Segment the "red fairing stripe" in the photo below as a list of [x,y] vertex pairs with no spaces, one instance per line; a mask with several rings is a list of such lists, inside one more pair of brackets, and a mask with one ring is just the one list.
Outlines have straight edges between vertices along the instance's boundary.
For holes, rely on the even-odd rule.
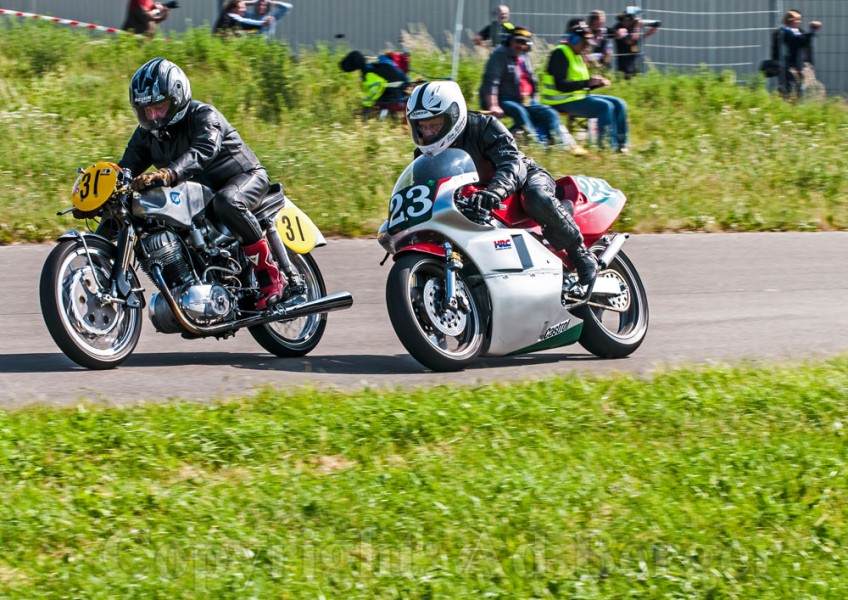
[[445,257],[445,251],[443,246],[433,243],[421,243],[415,244],[403,248],[399,250],[394,254],[393,259],[395,261],[403,254],[410,252],[419,252],[436,256],[443,258]]

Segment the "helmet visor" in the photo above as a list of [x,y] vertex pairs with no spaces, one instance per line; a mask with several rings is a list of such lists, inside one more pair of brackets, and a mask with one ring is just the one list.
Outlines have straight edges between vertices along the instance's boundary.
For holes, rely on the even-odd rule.
[[457,122],[459,117],[459,106],[455,102],[444,112],[434,116],[429,116],[418,118],[408,118],[414,143],[419,146],[428,146],[437,143],[450,133],[452,129]]
[[156,130],[164,128],[174,116],[174,102],[170,99],[166,98],[165,100],[149,104],[133,104],[133,108],[135,112],[140,125],[145,129]]
[[414,134],[421,145],[428,145],[436,142],[444,136],[446,132],[447,117],[443,114],[431,118],[414,120],[412,124],[415,130]]

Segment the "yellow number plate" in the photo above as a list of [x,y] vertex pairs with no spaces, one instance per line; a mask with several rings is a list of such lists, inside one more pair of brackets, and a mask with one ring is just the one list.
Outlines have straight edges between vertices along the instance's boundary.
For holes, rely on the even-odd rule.
[[84,211],[94,211],[109,199],[116,189],[120,167],[112,163],[98,162],[82,170],[75,183],[72,192],[72,202],[75,207]]
[[302,254],[310,252],[315,246],[317,241],[318,229],[307,215],[287,199],[285,206],[278,216],[276,222],[278,232],[284,244],[295,253]]

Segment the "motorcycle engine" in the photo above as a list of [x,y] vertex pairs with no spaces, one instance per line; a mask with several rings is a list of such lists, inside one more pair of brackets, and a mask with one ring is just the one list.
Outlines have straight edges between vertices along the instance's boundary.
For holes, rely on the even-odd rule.
[[166,283],[170,289],[191,279],[191,269],[183,250],[183,246],[176,234],[169,231],[161,231],[144,238],[143,243],[147,256],[139,261],[146,274],[151,277],[153,265],[159,265]]
[[[181,310],[196,325],[205,326],[219,322],[229,314],[233,305],[231,296],[223,286],[212,284],[187,284],[172,291]],[[158,332],[165,333],[176,333],[184,331],[182,327],[161,292],[156,292],[149,303],[149,318]]]
[[[140,259],[141,266],[152,280],[153,266],[159,266],[166,284],[182,312],[196,325],[205,326],[219,322],[229,314],[234,304],[230,293],[221,285],[196,281],[184,249],[184,245],[175,233],[168,231],[160,231],[145,238],[143,242],[147,257]],[[149,306],[149,317],[157,331],[164,333],[176,333],[184,331],[170,306],[161,293],[157,292],[151,299]]]

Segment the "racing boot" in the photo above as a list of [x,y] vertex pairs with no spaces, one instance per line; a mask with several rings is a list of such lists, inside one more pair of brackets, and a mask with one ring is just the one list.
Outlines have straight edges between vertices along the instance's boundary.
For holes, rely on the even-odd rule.
[[578,283],[588,289],[594,281],[597,275],[599,264],[597,258],[581,243],[565,250],[568,255],[575,268],[578,279]]
[[256,302],[256,308],[261,310],[274,305],[281,300],[285,281],[268,247],[266,239],[262,238],[256,243],[243,246],[244,253],[253,266],[257,281],[263,297]]
[[538,223],[543,224],[543,234],[551,246],[558,250],[565,250],[577,273],[580,286],[591,286],[597,274],[599,265],[594,255],[585,248],[582,234],[572,215],[573,202],[560,202],[556,197],[555,183],[550,175],[542,169],[538,169],[530,174],[523,190],[524,209]]

